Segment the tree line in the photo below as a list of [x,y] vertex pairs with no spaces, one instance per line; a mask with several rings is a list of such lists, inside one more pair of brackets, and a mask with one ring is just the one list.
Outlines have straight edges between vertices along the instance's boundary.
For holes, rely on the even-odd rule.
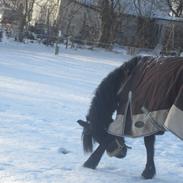
[[[101,34],[99,42],[101,46],[107,45],[111,43],[115,38],[115,34],[120,24],[121,19],[123,14],[129,11],[134,11],[136,15],[141,16],[151,17],[156,9],[164,10],[167,14],[167,16],[182,17],[183,13],[183,0],[129,0],[131,1],[125,0],[93,0],[93,8],[96,8],[99,13],[101,17],[101,26],[100,30]],[[17,31],[17,35],[16,39],[21,42],[24,38],[24,34],[28,29],[33,18],[33,11],[36,6],[40,7],[42,15],[38,16],[46,15],[46,21],[48,32],[49,32],[51,21],[54,25],[56,30],[56,34],[58,34],[60,27],[61,21],[63,17],[61,17],[62,3],[65,0],[0,0],[1,6],[6,7],[13,10],[17,13],[17,24],[18,26]],[[66,0],[68,5],[72,3],[79,0]],[[87,2],[80,0],[81,4]]]

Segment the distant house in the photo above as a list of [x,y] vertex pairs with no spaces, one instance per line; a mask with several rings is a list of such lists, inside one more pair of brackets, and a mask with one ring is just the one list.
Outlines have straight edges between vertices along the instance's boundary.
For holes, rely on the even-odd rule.
[[124,14],[122,19],[120,28],[117,33],[117,37],[116,42],[119,44],[130,47],[143,48],[147,48],[154,49],[157,45],[161,45],[161,49],[164,50],[172,50],[183,49],[183,40],[181,39],[183,36],[183,18],[164,17],[143,17],[132,15],[128,15]]
[[163,48],[169,50],[178,49],[182,50],[183,48],[183,38],[182,40],[183,34],[183,18],[173,17],[155,17],[155,22],[158,27],[160,31],[159,38],[159,44],[160,42],[163,46]]
[[76,39],[80,40],[97,41],[99,41],[98,40],[100,36],[100,26],[101,22],[99,13],[96,6],[96,2],[95,0],[91,1],[83,0],[77,0],[73,1],[67,0],[62,0],[62,4],[61,25],[62,34],[66,36],[71,36]]
[[154,35],[155,29],[154,24],[154,20],[151,20],[151,19],[139,16],[127,14],[123,14],[121,18],[120,26],[117,31],[116,34],[116,42],[120,45],[131,47],[151,48],[153,48],[156,44],[156,42],[158,41],[154,40]]

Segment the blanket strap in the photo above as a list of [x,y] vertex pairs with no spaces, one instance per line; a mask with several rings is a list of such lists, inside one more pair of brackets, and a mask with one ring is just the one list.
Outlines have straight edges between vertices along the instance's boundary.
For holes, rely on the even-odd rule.
[[150,120],[151,124],[157,128],[158,130],[162,131],[162,127],[156,122],[158,121],[155,121],[151,115],[151,112],[147,111],[149,110],[143,106],[142,107],[141,109],[142,111]]

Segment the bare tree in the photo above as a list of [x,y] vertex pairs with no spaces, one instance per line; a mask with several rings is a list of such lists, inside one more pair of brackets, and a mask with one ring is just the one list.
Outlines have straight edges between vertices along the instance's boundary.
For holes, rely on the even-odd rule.
[[32,17],[33,8],[35,3],[35,0],[1,0],[4,6],[9,8],[17,12],[17,19],[18,25],[17,40],[21,42],[23,41],[23,36],[24,30],[27,30]]
[[183,0],[167,0],[168,5],[171,11],[175,17],[179,17],[183,15]]
[[170,0],[132,0],[132,2],[136,15],[146,17],[151,17],[157,14],[158,15],[167,15],[167,17],[170,11],[170,9],[167,3],[167,1],[172,1]]
[[53,0],[52,1],[48,0],[47,1],[43,1],[40,5],[39,3],[40,10],[41,9],[39,18],[41,18],[37,21],[44,21],[41,23],[44,23],[46,25],[47,39],[45,44],[53,44],[53,42],[55,42],[57,34],[57,27],[56,22],[58,11],[59,3]]
[[138,39],[136,39],[138,47],[144,47],[148,46],[152,47],[155,43],[157,36],[157,35],[152,33],[155,31],[156,33],[156,26],[153,26],[153,19],[151,19],[153,16],[157,14],[158,16],[162,14],[167,14],[168,16],[169,10],[167,4],[165,0],[133,0],[133,4],[135,12],[138,18],[138,26],[137,33],[136,37],[138,37]]
[[[79,5],[77,0],[66,0],[68,1],[64,1],[62,2],[61,0],[60,9],[59,7],[60,12],[59,10],[58,21],[60,27],[62,21],[63,22],[68,22],[66,23],[65,34],[68,35],[70,34],[71,25],[75,16],[77,15],[75,14],[78,14],[82,7],[82,6]],[[67,10],[70,9],[70,11]]]
[[100,45],[98,46],[105,47],[110,47],[110,44],[114,41],[117,28],[118,28],[119,22],[120,20],[121,22],[121,16],[123,13],[125,8],[121,2],[120,4],[120,0],[102,0],[101,3],[99,3],[101,18],[101,30]]
[[133,2],[135,9],[137,15],[142,16],[151,17],[152,14],[155,6],[156,1],[154,0],[148,1],[150,0],[133,0]]
[[[41,19],[45,21],[46,23],[47,21],[50,23],[48,24],[53,24],[56,19],[57,14],[58,12],[58,8],[59,4],[58,1],[52,0],[39,0],[39,1],[37,0],[35,3],[35,5],[39,7],[40,11],[39,14],[38,18],[39,17],[38,19]],[[49,19],[49,21],[47,20]]]

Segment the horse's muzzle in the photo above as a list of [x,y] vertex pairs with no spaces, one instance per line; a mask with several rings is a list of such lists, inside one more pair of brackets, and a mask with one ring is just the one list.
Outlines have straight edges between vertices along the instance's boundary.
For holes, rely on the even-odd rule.
[[108,146],[106,150],[108,155],[111,157],[113,157],[120,158],[120,159],[125,157],[127,153],[128,146],[126,146],[126,145],[123,141],[119,141],[121,140],[115,138],[115,140],[111,142]]

